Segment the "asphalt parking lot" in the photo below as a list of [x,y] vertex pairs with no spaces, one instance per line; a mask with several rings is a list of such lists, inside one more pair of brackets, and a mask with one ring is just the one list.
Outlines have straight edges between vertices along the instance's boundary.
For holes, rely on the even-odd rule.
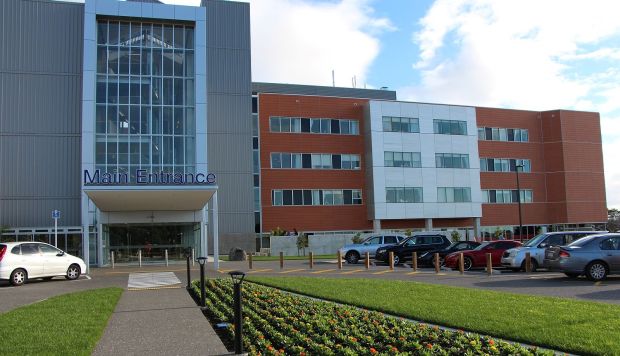
[[[207,268],[207,277],[218,276],[228,278],[228,271],[241,270],[251,275],[264,276],[294,276],[340,278],[378,278],[390,280],[404,280],[524,294],[553,296],[609,303],[620,304],[620,276],[612,276],[602,282],[591,282],[582,277],[577,279],[570,279],[559,273],[551,272],[519,273],[497,270],[490,276],[483,270],[470,271],[461,276],[458,271],[442,270],[437,275],[433,268],[420,268],[416,273],[408,266],[398,266],[391,272],[387,266],[371,266],[367,271],[363,264],[352,265],[344,264],[342,270],[338,269],[336,261],[316,261],[314,267],[310,270],[308,261],[285,261],[284,269],[280,269],[279,261],[260,262],[254,261],[251,271],[248,267],[248,262],[221,262],[219,270],[215,271],[210,263]],[[50,281],[33,280],[21,287],[12,287],[5,281],[0,281],[0,313],[58,295],[83,290],[116,286],[127,289],[129,273],[173,271],[184,285],[186,281],[186,270],[184,264],[168,266],[121,267],[113,268],[93,268],[89,275],[80,277],[78,281],[68,281],[61,277],[57,277]],[[191,279],[199,279],[198,263],[191,269]]]

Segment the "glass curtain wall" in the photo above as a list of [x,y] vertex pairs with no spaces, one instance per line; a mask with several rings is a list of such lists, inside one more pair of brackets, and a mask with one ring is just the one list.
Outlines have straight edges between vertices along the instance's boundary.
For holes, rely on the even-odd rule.
[[136,169],[144,169],[150,172],[195,173],[195,100],[194,27],[186,24],[153,23],[147,22],[128,22],[113,20],[97,19],[97,65],[95,145],[95,167],[102,172],[128,174],[129,182],[136,183]]

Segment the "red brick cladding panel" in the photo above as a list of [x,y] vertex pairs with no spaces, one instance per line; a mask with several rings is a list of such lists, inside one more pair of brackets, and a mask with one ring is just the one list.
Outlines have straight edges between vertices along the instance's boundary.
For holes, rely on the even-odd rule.
[[[259,94],[259,110],[261,181],[261,194],[263,231],[268,231],[278,227],[289,230],[295,229],[303,231],[372,230],[372,222],[367,219],[367,212],[364,171],[365,167],[363,133],[363,108],[367,100],[357,99],[271,94]],[[273,189],[362,189],[363,205],[331,206],[272,206],[271,193]],[[270,169],[270,156],[271,152],[359,154],[361,161],[361,169],[356,171],[348,170],[282,169]],[[270,133],[269,128],[269,120],[270,116],[281,116],[315,118],[352,119],[360,121],[360,135],[342,135],[299,133]]]

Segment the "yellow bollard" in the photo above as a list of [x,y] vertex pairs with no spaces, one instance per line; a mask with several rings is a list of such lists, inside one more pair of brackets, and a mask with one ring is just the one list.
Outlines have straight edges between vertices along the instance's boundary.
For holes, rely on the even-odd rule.
[[250,271],[253,267],[253,255],[250,253],[248,256],[248,261]]
[[313,252],[309,252],[309,268],[312,269],[313,269]]
[[368,269],[370,268],[370,257],[369,252],[366,252],[365,255],[365,268]]
[[435,272],[438,274],[440,271],[439,259],[439,255],[440,254],[436,253],[434,255],[434,260]]
[[342,269],[342,258],[340,250],[338,250],[337,253],[337,259],[338,269]]
[[283,269],[284,267],[284,256],[283,252],[280,252],[279,255],[280,265],[280,269]]
[[531,256],[530,252],[527,252],[526,255],[525,260],[526,264],[525,265],[526,273],[531,273],[532,271]]
[[391,250],[389,253],[389,268],[392,272],[394,269],[394,254]]
[[412,255],[412,268],[415,273],[417,270],[417,252],[413,252]]
[[487,253],[486,255],[487,259],[487,273],[490,277],[492,274],[492,255],[491,253]]
[[460,253],[459,256],[459,270],[461,275],[465,274],[464,273],[464,258],[463,253]]

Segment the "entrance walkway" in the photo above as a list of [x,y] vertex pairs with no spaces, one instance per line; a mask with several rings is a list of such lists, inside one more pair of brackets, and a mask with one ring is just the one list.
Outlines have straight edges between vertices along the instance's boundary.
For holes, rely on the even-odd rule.
[[[207,320],[202,314],[184,287],[177,287],[169,285],[164,287],[138,290],[126,290],[123,294],[107,327],[93,354],[99,356],[115,354],[130,355],[186,355],[190,354],[213,355],[224,355],[229,353]],[[159,273],[132,273],[143,280],[149,280],[157,282],[157,276],[170,279],[170,275]],[[130,283],[135,283],[136,278],[129,277]],[[180,282],[174,274],[170,272],[176,280]]]

